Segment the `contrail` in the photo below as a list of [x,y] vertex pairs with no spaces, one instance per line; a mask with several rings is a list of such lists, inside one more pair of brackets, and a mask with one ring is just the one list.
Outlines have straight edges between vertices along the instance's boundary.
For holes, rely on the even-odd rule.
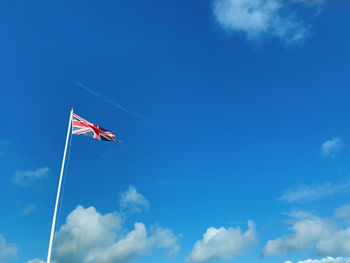
[[78,82],[74,81],[73,82],[74,84],[83,89],[92,95],[96,97],[98,97],[105,101],[107,103],[129,114],[144,120],[145,118],[141,115],[135,112],[129,110],[123,106],[113,101],[98,93],[82,84]]
[[78,82],[76,82],[74,81],[73,83],[81,88],[85,90],[91,94],[97,97],[102,97],[101,95],[95,92],[82,84]]

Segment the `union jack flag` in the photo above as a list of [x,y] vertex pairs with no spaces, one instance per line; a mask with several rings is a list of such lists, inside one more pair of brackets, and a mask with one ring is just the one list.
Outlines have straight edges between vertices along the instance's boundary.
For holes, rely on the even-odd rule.
[[72,122],[73,126],[72,130],[72,134],[80,135],[84,135],[95,138],[96,139],[108,141],[112,141],[116,142],[117,141],[115,138],[115,133],[114,133],[94,124],[91,123],[82,118],[75,114],[73,114],[73,118]]

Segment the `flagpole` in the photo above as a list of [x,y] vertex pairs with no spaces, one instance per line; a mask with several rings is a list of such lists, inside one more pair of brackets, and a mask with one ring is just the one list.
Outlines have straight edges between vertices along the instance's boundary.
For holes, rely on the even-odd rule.
[[53,218],[52,223],[50,238],[48,251],[47,262],[48,263],[50,263],[52,250],[53,240],[55,229],[57,211],[59,200],[61,187],[63,174],[65,163],[67,148],[71,131],[71,127],[73,112],[73,108],[71,108],[70,111],[69,123],[67,133],[66,140],[63,157],[61,168],[59,181],[57,193],[55,206]]

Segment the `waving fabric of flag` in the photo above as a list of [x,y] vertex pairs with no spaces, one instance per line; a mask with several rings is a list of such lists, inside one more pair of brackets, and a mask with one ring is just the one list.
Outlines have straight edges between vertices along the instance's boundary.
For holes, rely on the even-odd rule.
[[72,134],[80,135],[84,135],[95,138],[96,139],[108,141],[112,141],[116,142],[117,141],[115,138],[115,133],[114,133],[103,128],[97,125],[91,123],[82,118],[75,114],[73,114],[73,118],[72,123],[73,127],[72,130]]

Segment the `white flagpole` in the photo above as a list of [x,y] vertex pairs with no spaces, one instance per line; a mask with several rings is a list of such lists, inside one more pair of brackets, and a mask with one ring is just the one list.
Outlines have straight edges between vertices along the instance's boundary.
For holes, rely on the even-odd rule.
[[59,200],[61,187],[62,179],[65,163],[67,148],[71,131],[71,127],[73,112],[73,108],[71,108],[70,111],[70,115],[68,129],[67,133],[66,140],[63,157],[61,168],[60,176],[59,181],[57,194],[56,199],[55,208],[52,223],[50,239],[49,244],[47,260],[47,263],[50,263],[51,258],[51,254],[55,229],[56,219],[57,211]]

